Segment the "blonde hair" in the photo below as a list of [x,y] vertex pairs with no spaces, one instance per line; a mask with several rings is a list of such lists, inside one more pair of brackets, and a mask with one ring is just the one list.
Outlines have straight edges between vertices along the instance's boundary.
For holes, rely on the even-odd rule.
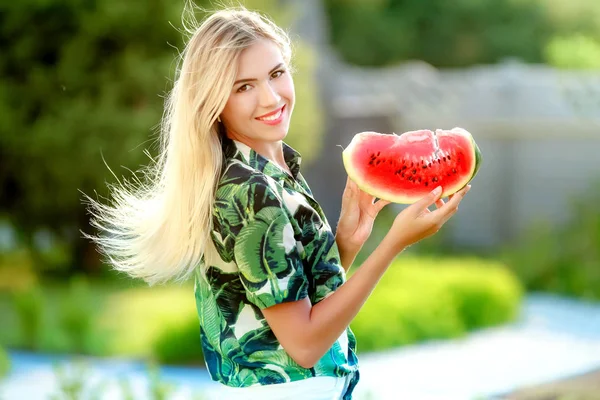
[[189,35],[184,51],[180,54],[174,85],[167,97],[160,127],[160,148],[157,160],[142,171],[145,181],[135,178],[136,185],[117,184],[109,186],[113,200],[111,205],[102,204],[86,196],[91,214],[91,224],[102,233],[98,236],[84,235],[96,243],[113,268],[135,278],[140,278],[151,285],[173,279],[185,281],[212,247],[210,243],[215,189],[221,172],[222,156],[220,137],[222,126],[218,118],[226,104],[236,78],[238,57],[242,51],[260,39],[269,39],[278,45],[286,62],[291,62],[291,47],[288,35],[267,18],[256,12],[239,6],[221,9],[211,13],[200,26],[189,12],[191,26],[187,26],[184,16],[184,29]]

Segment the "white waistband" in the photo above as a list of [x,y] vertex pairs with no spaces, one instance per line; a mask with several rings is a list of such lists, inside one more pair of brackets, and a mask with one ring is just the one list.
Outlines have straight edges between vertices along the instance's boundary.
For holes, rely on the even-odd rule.
[[285,383],[241,388],[236,388],[223,385],[218,389],[208,394],[208,399],[213,400],[291,400],[299,399],[304,400],[339,400],[342,396],[347,388],[352,375],[344,378],[328,377],[314,377],[298,381]]

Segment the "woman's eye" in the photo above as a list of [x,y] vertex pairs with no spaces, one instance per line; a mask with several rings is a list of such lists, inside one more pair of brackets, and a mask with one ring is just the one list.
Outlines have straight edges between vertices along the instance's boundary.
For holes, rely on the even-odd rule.
[[238,88],[237,92],[243,92],[249,90],[250,86],[246,84],[244,85],[239,88]]
[[270,76],[274,79],[277,78],[282,75],[283,75],[285,71],[283,70],[278,70],[280,71],[276,71]]

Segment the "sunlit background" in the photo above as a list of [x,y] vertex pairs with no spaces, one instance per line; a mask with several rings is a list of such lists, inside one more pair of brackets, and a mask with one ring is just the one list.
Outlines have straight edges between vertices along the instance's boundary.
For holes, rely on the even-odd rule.
[[[457,214],[436,236],[410,248],[395,261],[354,322],[363,377],[356,394],[357,399],[600,399],[600,74],[600,1],[590,0],[246,0],[240,4],[264,12],[289,31],[294,42],[297,102],[288,142],[303,155],[302,170],[334,228],[346,179],[340,153],[356,133],[367,130],[401,133],[408,130],[462,127],[471,131],[482,152],[483,164]],[[115,178],[128,179],[148,161],[144,151],[154,154],[165,92],[171,87],[178,50],[182,50],[181,19],[183,0],[146,0],[140,3],[115,0],[6,0],[0,2],[0,399],[202,399],[215,388],[204,368],[192,284],[153,287],[110,272],[91,243],[82,239],[80,231],[91,232],[81,192],[102,198]],[[388,206],[380,215],[372,236],[355,263],[356,270],[381,239],[401,207]],[[210,8],[219,4],[206,0],[195,3]]]

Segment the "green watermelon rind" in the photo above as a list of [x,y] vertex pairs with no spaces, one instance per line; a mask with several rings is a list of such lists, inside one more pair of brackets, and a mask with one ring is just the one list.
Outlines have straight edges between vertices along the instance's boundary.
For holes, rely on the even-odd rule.
[[442,195],[442,197],[446,197],[459,191],[469,184],[473,179],[476,175],[479,170],[481,163],[482,159],[482,155],[480,150],[471,133],[462,128],[456,127],[452,129],[451,128],[450,132],[458,133],[468,138],[473,148],[473,157],[475,161],[471,172],[465,180],[464,184],[462,183],[449,188],[444,188]]
[[[342,152],[342,158],[344,166],[349,177],[363,191],[377,198],[389,201],[393,203],[402,204],[412,204],[420,200],[423,196],[419,197],[400,195],[380,187],[374,187],[368,184],[368,182],[361,177],[359,171],[352,165],[351,156],[355,147],[359,145],[362,141],[360,136],[355,135],[349,146]],[[461,128],[452,128],[451,132],[458,133],[468,137],[473,149],[473,156],[475,160],[471,174],[466,177],[464,181],[452,187],[443,189],[442,197],[447,197],[459,191],[470,183],[479,171],[482,159],[482,155],[480,150],[472,135],[467,131]]]

